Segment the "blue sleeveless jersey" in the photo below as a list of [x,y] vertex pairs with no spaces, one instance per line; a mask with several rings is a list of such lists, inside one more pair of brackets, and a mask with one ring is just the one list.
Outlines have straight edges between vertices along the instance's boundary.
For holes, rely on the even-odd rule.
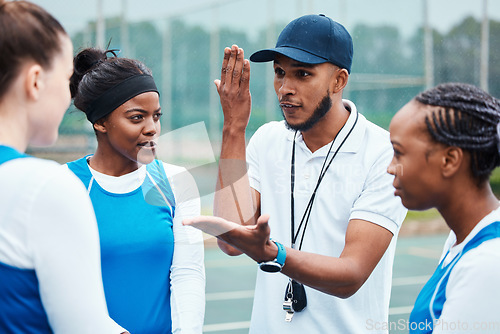
[[[39,285],[35,270],[18,268],[0,262],[0,333],[52,333],[47,316],[42,304],[39,289]],[[19,158],[28,157],[28,155],[21,153],[10,147],[0,145],[0,165],[8,161]]]
[[102,273],[105,296],[110,316],[119,324],[132,333],[171,333],[170,278],[170,271],[174,248],[174,240],[172,222],[175,210],[174,196],[161,162],[156,160],[146,166],[147,175],[141,187],[129,193],[117,194],[106,191],[94,180],[88,166],[86,157],[67,164],[69,168],[79,177],[87,188],[96,214],[100,239]]
[[443,267],[443,263],[445,256],[432,276],[423,288],[419,294],[416,301],[409,320],[410,333],[421,334],[428,333],[432,333],[436,320],[440,318],[444,304],[446,301],[446,288],[450,274],[454,267],[465,253],[477,247],[485,241],[500,237],[500,222],[494,222],[484,228],[471,240],[467,243],[462,251],[447,265]]

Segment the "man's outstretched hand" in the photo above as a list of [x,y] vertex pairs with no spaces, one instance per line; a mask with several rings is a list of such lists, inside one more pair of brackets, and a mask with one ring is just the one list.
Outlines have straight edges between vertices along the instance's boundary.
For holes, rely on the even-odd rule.
[[277,247],[274,243],[270,241],[270,229],[268,223],[269,215],[263,215],[259,217],[256,225],[241,225],[219,217],[207,216],[199,216],[184,220],[183,225],[192,226],[204,232],[220,239],[238,249],[257,262],[268,261],[275,259],[278,251]]

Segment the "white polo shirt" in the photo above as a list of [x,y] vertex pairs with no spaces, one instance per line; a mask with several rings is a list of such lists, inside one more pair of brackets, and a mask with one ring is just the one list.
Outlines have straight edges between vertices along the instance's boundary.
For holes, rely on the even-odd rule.
[[[336,139],[329,156],[330,158],[353,127],[352,131],[334,159],[318,189],[301,249],[307,252],[339,257],[344,247],[346,230],[350,219],[367,220],[388,229],[396,236],[407,211],[402,205],[399,197],[394,197],[393,177],[386,172],[393,155],[388,132],[372,123],[358,113],[354,104],[344,99],[344,104],[351,114]],[[306,287],[308,306],[301,312],[295,314],[291,323],[285,322],[285,313],[282,308],[288,278],[281,274],[271,274],[258,271],[250,332],[255,334],[278,333],[378,333],[372,329],[374,323],[387,322],[391,287],[392,269],[396,241],[395,237],[384,255],[368,279],[355,295],[347,299],[341,299]],[[270,214],[271,237],[287,246],[291,246],[290,191],[290,166],[294,131],[286,129],[285,122],[269,122],[259,128],[250,141],[247,149],[250,183],[261,195],[261,213]],[[313,190],[316,185],[325,157],[330,147],[331,142],[313,153],[306,146],[300,133],[297,133],[295,155],[295,228],[297,229]]]

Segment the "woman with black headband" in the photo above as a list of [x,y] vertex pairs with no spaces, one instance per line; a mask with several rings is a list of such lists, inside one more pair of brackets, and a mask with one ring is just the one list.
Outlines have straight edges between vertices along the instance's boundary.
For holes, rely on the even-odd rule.
[[84,112],[93,126],[97,139],[96,153],[67,164],[69,168],[81,179],[87,189],[95,209],[100,235],[103,283],[110,316],[133,333],[201,333],[204,315],[204,289],[205,285],[203,239],[200,231],[182,226],[182,219],[200,214],[199,194],[193,179],[186,170],[155,159],[155,152],[160,130],[161,109],[159,102],[159,94],[150,70],[142,63],[136,60],[116,57],[113,52],[90,48],[82,51],[74,58],[75,73],[71,79],[71,90],[75,106]]
[[81,334],[98,333],[118,334],[125,331],[108,316],[101,278],[98,229],[91,203],[80,181],[70,172],[54,162],[36,158],[24,153],[29,145],[45,146],[53,144],[57,138],[59,125],[70,103],[69,80],[73,72],[73,48],[70,38],[57,20],[43,9],[35,4],[25,1],[0,1],[0,334],[33,333],[40,334],[63,333]]

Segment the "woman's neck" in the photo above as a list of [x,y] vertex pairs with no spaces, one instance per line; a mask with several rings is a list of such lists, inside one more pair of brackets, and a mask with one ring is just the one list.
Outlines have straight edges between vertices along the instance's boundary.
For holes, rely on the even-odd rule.
[[12,108],[16,107],[9,107],[4,104],[0,106],[0,143],[4,145],[10,146],[16,149],[21,152],[25,152],[29,143],[29,137],[28,122],[21,112],[18,113],[12,112]]
[[98,145],[98,147],[94,155],[90,158],[89,165],[95,170],[103,174],[114,176],[120,176],[125,175],[138,169],[140,165],[138,162],[129,159],[120,154],[115,151],[105,149]]
[[451,204],[445,207],[437,208],[450,228],[455,234],[457,238],[457,244],[461,243],[469,234],[478,223],[487,215],[500,206],[499,201],[493,193],[487,181],[482,187],[470,187],[464,190],[461,194],[457,192],[449,202]]

